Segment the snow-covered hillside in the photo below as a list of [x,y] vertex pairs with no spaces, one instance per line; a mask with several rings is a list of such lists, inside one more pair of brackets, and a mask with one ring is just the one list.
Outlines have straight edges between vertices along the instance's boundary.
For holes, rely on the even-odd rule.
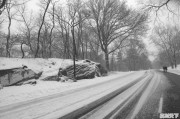
[[[55,81],[59,80],[57,76],[58,72],[59,72],[59,68],[62,68],[64,72],[65,71],[67,78],[72,79],[73,79],[73,61],[70,59],[62,59],[52,58],[48,59],[36,58],[30,58],[25,59],[15,58],[0,58],[0,73],[3,73],[0,76],[1,77],[3,78],[0,83],[3,83],[4,86],[14,85],[21,85],[23,82],[34,78],[37,77],[36,73],[37,74],[41,76],[37,78],[40,80],[42,79],[45,80],[55,80]],[[93,78],[96,76],[100,76],[107,73],[106,69],[100,64],[89,60],[80,60],[76,61],[76,79]],[[28,71],[21,68],[25,67],[23,66],[27,67]],[[31,72],[31,77],[29,77],[29,72]],[[33,72],[35,72],[34,76],[33,73]]]
[[[0,91],[0,107],[24,101],[31,100],[36,98],[40,98],[44,96],[52,95],[57,93],[64,92],[69,90],[73,90],[79,88],[104,82],[113,79],[117,77],[123,76],[133,72],[110,72],[108,76],[104,77],[97,77],[93,79],[89,80],[90,79],[78,80],[80,81],[74,83],[70,82],[63,83],[55,81],[49,81],[37,80],[37,84],[35,85],[28,85],[15,86],[5,87],[1,90]],[[70,60],[66,59],[67,60],[51,58],[53,59],[32,59],[34,58],[30,59],[8,58],[0,58],[0,70],[11,69],[21,67],[25,65],[36,73],[43,72],[42,76],[39,78],[42,79],[45,77],[56,75],[57,75],[59,67],[60,68],[66,68],[72,65],[74,61]],[[87,62],[83,60],[79,61],[77,61],[76,64],[87,64]],[[91,62],[92,64],[96,62]]]
[[79,81],[74,83],[70,82],[63,83],[59,82],[49,81],[43,81],[39,80],[37,84],[33,86],[34,85],[26,85],[18,86],[4,87],[3,90],[0,90],[0,107],[6,106],[12,104],[14,104],[20,102],[31,100],[36,98],[40,98],[46,96],[64,92],[88,86],[93,85],[111,80],[121,76],[124,76],[133,72],[113,72],[108,75],[109,76],[103,77],[97,77],[93,79],[89,80],[90,79],[79,80]]
[[17,58],[0,58],[0,70],[7,69],[18,68],[23,66],[24,65],[28,67],[28,69],[30,69],[34,71],[36,73],[43,72],[41,79],[42,78],[43,78],[47,76],[56,75],[58,72],[59,67],[64,68],[72,64],[73,63],[72,60],[68,59],[59,59],[53,58],[49,59],[35,58],[37,59],[33,58],[27,58],[29,59],[23,58],[25,59]]
[[176,69],[172,69],[171,67],[168,68],[168,72],[174,73],[175,74],[180,75],[180,64],[179,66],[178,64]]

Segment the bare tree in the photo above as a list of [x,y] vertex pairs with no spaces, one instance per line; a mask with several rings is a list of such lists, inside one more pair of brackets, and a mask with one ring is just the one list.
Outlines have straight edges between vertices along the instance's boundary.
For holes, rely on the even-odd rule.
[[51,27],[49,39],[50,39],[49,42],[49,56],[51,59],[52,55],[52,39],[54,38],[52,38],[54,27],[55,29],[55,8],[56,2],[51,2],[52,6],[52,11],[51,15],[52,19],[51,17],[52,25],[52,27]]
[[[155,9],[156,11],[156,12],[163,7],[166,6],[168,10],[169,9],[168,4],[170,1],[172,1],[172,0],[166,0],[162,2],[162,1],[161,2],[159,1],[158,2],[160,2],[160,3],[157,3],[157,4],[152,4],[152,2],[149,5],[146,5],[147,9],[151,10],[151,9]],[[157,2],[157,1],[156,2]]]
[[177,11],[173,9],[176,7],[178,8],[178,10],[179,12],[179,8],[178,7],[180,6],[180,1],[178,0],[157,0],[155,1],[149,0],[147,1],[140,1],[144,3],[142,4],[145,4],[144,9],[151,12],[151,11],[155,11],[156,15],[156,17],[158,16],[158,12],[160,11],[164,11],[165,9],[163,8],[166,8],[171,14],[176,15],[177,15],[176,12]]
[[[75,35],[75,28],[79,23],[79,21],[76,21],[76,16],[78,12],[79,8],[80,10],[79,3],[78,4],[79,0],[77,0],[77,4],[74,2],[75,3],[70,3],[68,4],[69,10],[69,16],[71,20],[70,27],[71,25],[71,30],[73,42],[73,51],[74,51],[73,55],[74,69],[74,81],[76,81],[76,66],[75,68],[76,64],[75,66],[76,54],[77,53],[76,50]],[[77,5],[77,7],[75,6]]]
[[[77,17],[81,14],[77,14],[82,10],[82,5],[83,5],[81,0],[76,0],[74,1],[68,1],[68,20],[64,19],[60,19],[62,18],[62,15],[60,16],[57,15],[59,20],[59,23],[62,24],[62,22],[63,22],[69,26],[70,28],[72,38],[73,42],[73,56],[74,72],[74,81],[76,81],[76,72],[75,61],[77,57],[77,49],[76,44],[77,40],[76,42],[76,37],[75,35],[77,26],[81,24],[86,18],[86,16],[87,14],[84,15],[84,17]],[[62,28],[63,26],[61,25],[61,28],[64,29],[65,28]],[[65,26],[67,25],[63,25]],[[66,32],[67,34],[67,31]]]
[[16,1],[8,0],[8,1],[5,6],[8,19],[8,31],[6,39],[7,40],[6,47],[6,57],[10,57],[9,44],[11,35],[11,31],[12,19],[14,19],[14,18],[17,13],[14,8],[14,7],[18,6],[16,4],[18,3]]
[[[58,7],[57,9],[56,7],[55,13],[56,19],[55,19],[58,25],[57,26],[57,30],[59,35],[60,33],[60,37],[59,40],[62,40],[63,47],[62,51],[63,49],[63,58],[70,58],[71,56],[70,48],[71,50],[70,43],[70,22],[69,24],[70,20],[68,19],[69,18],[65,16],[68,15],[64,13],[66,12],[64,12],[62,7]],[[60,39],[61,38],[63,39]]]
[[152,36],[151,37],[152,42],[157,46],[159,47],[166,52],[166,55],[169,62],[173,69],[174,65],[176,68],[177,64],[176,58],[178,51],[177,44],[177,40],[175,40],[176,31],[174,26],[174,28],[170,26],[158,26],[160,27],[155,27],[155,34]]
[[129,70],[134,71],[142,69],[147,69],[151,68],[151,63],[148,58],[148,54],[144,44],[141,40],[137,39],[130,39],[130,44],[126,49],[126,55],[125,62]]
[[[100,46],[105,55],[106,65],[106,67],[109,71],[109,54],[113,52],[118,49],[127,38],[131,35],[132,35],[133,31],[137,31],[141,29],[142,27],[138,29],[138,27],[143,25],[146,21],[147,20],[147,16],[143,14],[140,14],[134,11],[133,13],[130,9],[129,10],[125,4],[125,2],[121,2],[117,0],[97,0],[99,1],[94,0],[90,0],[89,6],[89,10],[90,10],[92,15],[90,20],[91,24],[91,25],[94,29],[94,32],[97,34],[99,42],[100,42]],[[115,41],[115,40],[119,40],[119,44],[115,48],[110,51],[109,52],[109,47],[111,43]]]
[[52,0],[46,0],[48,1],[44,0],[43,2],[45,2],[45,6],[46,6],[43,14],[41,23],[38,31],[37,42],[37,46],[35,54],[35,58],[38,57],[39,48],[40,40],[40,35],[42,27],[44,23],[46,14],[51,1]]
[[24,43],[26,43],[29,47],[32,55],[33,54],[34,54],[35,51],[33,45],[32,46],[32,41],[31,36],[32,38],[32,32],[35,27],[33,22],[33,18],[34,19],[32,15],[32,10],[31,13],[28,17],[26,13],[27,13],[27,8],[25,4],[21,4],[23,5],[19,6],[18,10],[20,18],[18,21],[21,23],[23,23],[24,26],[20,25],[19,29],[25,37],[24,40],[25,40]]

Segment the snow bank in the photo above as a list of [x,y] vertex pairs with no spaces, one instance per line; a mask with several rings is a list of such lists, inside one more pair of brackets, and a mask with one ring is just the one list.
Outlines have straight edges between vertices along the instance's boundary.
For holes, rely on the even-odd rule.
[[[42,79],[48,76],[57,75],[59,67],[61,67],[63,68],[68,66],[72,64],[72,60],[54,59],[55,58],[50,59],[34,58],[27,58],[23,59],[19,58],[0,58],[0,83],[4,84],[2,85],[4,86],[13,85],[16,83],[21,82],[22,85],[24,80],[25,81],[33,79],[37,77],[40,79]],[[42,73],[39,72],[43,72],[42,75],[38,75]],[[25,66],[27,69],[22,68]],[[41,76],[41,78],[38,77]]]
[[[18,58],[0,58],[0,70],[9,69],[18,68],[24,66],[24,65],[28,67],[28,69],[30,69],[36,73],[43,72],[41,78],[42,79],[49,76],[53,76],[58,74],[58,69],[61,68],[65,69],[66,68],[73,65],[73,61],[70,59],[63,59],[51,58],[47,59],[37,58],[26,58],[22,59]],[[79,64],[86,64],[88,63],[83,61],[85,60],[78,60],[80,61],[76,61],[77,66]],[[94,63],[96,62],[91,62]]]
[[168,67],[168,72],[174,73],[175,74],[180,75],[180,64],[179,66],[178,64],[176,69],[172,69],[171,67]]
[[[68,66],[73,63],[72,60],[68,59],[65,60],[63,59],[50,58],[50,59],[34,58],[23,58],[25,59],[17,58],[0,58],[0,70],[7,69],[18,68],[23,66],[24,65],[25,65],[30,69],[34,71],[36,73],[43,72],[41,71],[46,72],[42,74],[53,73],[53,71],[59,68],[60,67],[64,68],[64,67]],[[57,74],[57,71],[56,72]]]
[[[43,73],[39,79],[44,79],[50,77],[56,77],[55,81],[57,79],[57,75],[60,67],[61,68],[67,70],[68,77],[73,78],[73,61],[70,59],[63,59],[51,58],[47,59],[37,58],[26,58],[22,59],[18,58],[0,58],[0,71],[5,70],[17,68],[22,68],[23,66],[27,66],[27,68],[31,70],[37,74],[41,72]],[[80,60],[76,61],[76,69],[77,79],[92,78],[94,78],[96,75],[99,76],[104,73],[108,73],[107,72],[99,63],[93,62],[89,60]],[[6,74],[6,78],[7,80],[7,76]],[[19,74],[21,73],[20,71]],[[8,80],[10,80],[9,78]]]
[[68,82],[64,83],[49,81],[41,81],[39,80],[37,84],[33,86],[34,85],[26,85],[18,86],[4,87],[3,90],[0,90],[0,107],[6,106],[8,105],[17,103],[30,100],[37,98],[40,98],[46,96],[64,92],[67,91],[73,90],[75,89],[84,87],[100,83],[117,78],[118,77],[124,76],[133,72],[112,72],[114,73],[109,73],[109,75],[105,77],[97,77],[93,79],[90,80],[86,79],[77,81],[79,82],[74,83]]

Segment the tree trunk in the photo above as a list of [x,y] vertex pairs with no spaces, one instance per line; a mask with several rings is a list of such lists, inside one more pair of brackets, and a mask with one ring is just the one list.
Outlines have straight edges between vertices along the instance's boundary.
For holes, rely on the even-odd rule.
[[6,57],[10,57],[9,44],[11,31],[10,26],[11,28],[11,17],[9,15],[8,20],[9,18],[8,31],[7,39],[6,48]]
[[105,52],[103,53],[105,53],[105,57],[106,67],[109,72],[109,55],[107,51]]
[[40,37],[41,30],[44,23],[45,17],[47,11],[51,0],[48,0],[48,2],[46,8],[44,12],[42,21],[39,29],[38,32],[37,45],[36,53],[35,54],[35,58],[39,57],[38,56],[39,49]]
[[136,65],[135,58],[133,58],[133,71],[137,70],[136,69]]
[[54,13],[55,11],[55,4],[53,4],[53,9],[52,18],[53,16],[52,21],[53,25],[50,32],[50,39],[49,52],[49,58],[53,57],[52,56],[52,36],[53,30],[55,26],[55,19],[54,21],[55,17]]
[[23,59],[25,55],[23,49],[23,43],[21,43],[21,47],[22,57]]
[[71,58],[70,51],[69,36],[69,32],[66,32],[66,49],[65,47],[66,51],[66,57],[67,59]]
[[72,32],[73,42],[73,50],[74,50],[73,54],[73,58],[74,70],[74,79],[73,79],[75,83],[76,81],[76,67],[75,63],[76,57],[76,46],[74,32],[74,26],[71,31]]
[[8,34],[7,38],[6,49],[6,57],[10,57],[9,45],[9,41],[10,37]]
[[31,34],[29,29],[28,32],[27,38],[28,44],[30,48],[31,55],[34,55],[34,48],[33,50],[30,40],[31,42]]
[[174,50],[174,57],[173,55],[174,61],[174,68],[177,68],[176,56],[176,52]]
[[86,44],[85,48],[86,54],[85,52],[86,56],[86,59],[88,59],[88,43],[86,38]]
[[171,68],[174,69],[174,65],[175,64],[171,63]]

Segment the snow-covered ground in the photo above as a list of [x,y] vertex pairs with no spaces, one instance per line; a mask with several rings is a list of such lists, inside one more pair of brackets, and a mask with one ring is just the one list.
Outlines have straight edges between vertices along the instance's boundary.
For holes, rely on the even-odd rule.
[[180,64],[179,66],[178,64],[176,69],[169,68],[171,67],[168,68],[168,72],[174,73],[175,74],[180,75]]
[[43,70],[43,73],[41,77],[42,78],[49,76],[57,75],[59,67],[64,68],[72,64],[74,62],[70,59],[64,59],[52,58],[48,59],[36,58],[23,58],[25,59],[17,58],[0,58],[0,70],[7,69],[18,68],[23,66],[24,65],[28,67],[28,69],[30,69],[34,71],[36,73],[42,72]]
[[[26,85],[5,87],[1,90],[0,91],[0,107],[24,101],[31,100],[37,98],[41,98],[41,97],[63,92],[92,85],[106,81],[113,79],[117,77],[123,76],[133,72],[112,72],[108,75],[110,76],[103,77],[99,77],[92,79],[88,79],[80,80],[76,83],[68,82],[65,83],[53,81],[44,81],[38,80],[36,85],[35,86],[27,84]],[[57,58],[45,59],[38,58],[36,59],[32,58],[30,59],[10,58],[0,58],[0,70],[5,69],[9,69],[13,68],[22,67],[22,65],[25,65],[30,69],[37,73],[43,71],[41,78],[43,78],[47,76],[57,75],[59,67],[65,68],[66,67],[72,64],[72,60],[56,59]]]
[[[143,75],[144,75],[145,71],[141,71],[139,72],[135,72],[126,76],[122,76],[122,75],[126,75],[128,73],[114,73],[106,78],[101,78],[89,80],[83,80],[79,81],[76,83],[72,83],[65,87],[59,88],[58,92],[64,92],[66,92],[62,94],[60,93],[59,94],[41,98],[42,99],[36,99],[32,101],[22,102],[18,104],[7,106],[1,106],[0,109],[0,118],[3,119],[23,119],[40,118],[44,119],[49,118],[54,118],[61,117],[61,116],[80,108],[94,102],[99,99],[117,90],[117,89],[121,89],[123,86],[127,86],[129,84],[133,82]],[[84,88],[82,88],[78,89],[76,88],[82,87]],[[69,90],[73,89],[72,90],[74,91],[67,91]],[[94,85],[95,84],[96,84],[99,83],[98,85]],[[94,86],[88,86],[89,85],[93,85]],[[52,91],[51,94],[53,94]],[[123,77],[118,77],[121,76]]]
[[[68,94],[69,92],[84,88],[90,86],[92,86],[106,82],[107,85],[108,83],[107,81],[113,80],[117,78],[119,83],[117,84],[114,82],[114,86],[109,85],[101,87],[100,89],[103,90],[111,89],[115,88],[115,85],[117,89],[118,88],[123,86],[126,85],[134,80],[138,77],[144,74],[144,71],[138,73],[130,72],[110,72],[108,76],[102,77],[97,77],[93,79],[87,79],[79,80],[76,82],[67,82],[47,81],[37,80],[37,84],[35,85],[25,84],[27,85],[15,86],[5,87],[1,90],[0,91],[0,108],[2,112],[4,109],[18,105],[26,104],[29,102],[39,100],[56,95],[63,94]],[[7,69],[22,67],[24,65],[25,65],[30,69],[37,73],[44,71],[43,72],[41,79],[48,76],[57,75],[59,67],[65,68],[66,67],[72,64],[72,60],[54,59],[56,58],[48,59],[25,59],[11,58],[13,59],[7,58],[0,58],[0,70]],[[48,106],[49,110],[48,109],[42,110],[43,107],[39,107],[43,113],[49,112],[51,108],[53,109],[57,106]],[[5,118],[9,116],[14,118],[13,114],[17,115],[13,111],[11,116],[7,114],[0,115],[0,117],[4,117]],[[94,92],[88,92],[93,94],[97,93],[97,90],[93,89]],[[31,117],[28,112],[26,116],[26,114],[23,116],[27,117]],[[61,101],[60,105],[65,105]],[[76,62],[79,63],[83,63],[80,61]],[[52,103],[58,106],[56,107],[60,106],[54,103]],[[19,117],[14,116],[18,119]],[[17,114],[21,113],[21,111],[18,113]],[[66,102],[70,103],[69,101]],[[34,110],[33,108],[31,111]],[[128,77],[127,79],[125,78]],[[22,112],[25,113],[27,112]],[[35,115],[36,116],[39,114]]]
[[110,73],[110,75],[105,77],[98,77],[93,79],[89,79],[79,80],[79,81],[74,83],[70,82],[62,83],[63,82],[49,81],[38,81],[38,82],[35,86],[27,84],[28,85],[16,86],[6,87],[1,90],[0,91],[0,107],[5,106],[11,104],[20,102],[30,100],[41,97],[55,94],[67,91],[92,85],[104,82],[122,76],[132,73],[133,72],[112,72],[114,73]]

